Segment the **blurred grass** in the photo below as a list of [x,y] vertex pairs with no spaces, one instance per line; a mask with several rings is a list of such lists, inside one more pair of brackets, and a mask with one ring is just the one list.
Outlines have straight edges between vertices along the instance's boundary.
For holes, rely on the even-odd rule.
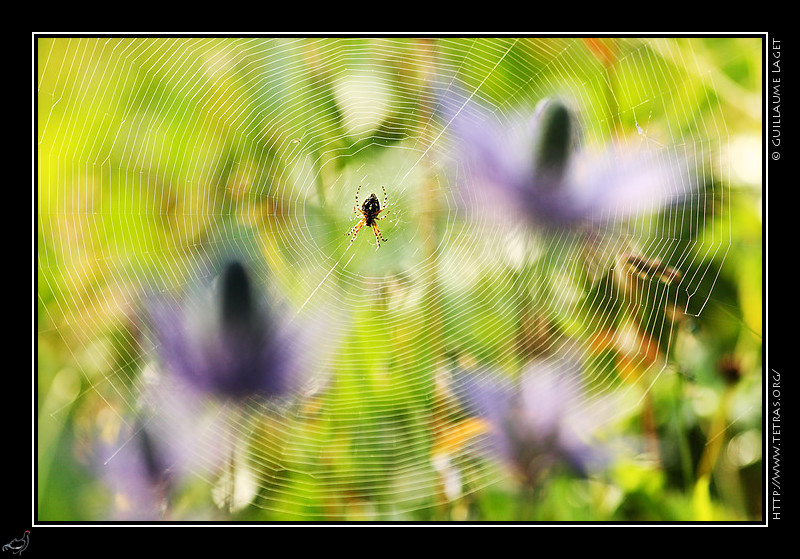
[[[158,39],[38,38],[37,294],[38,518],[42,520],[105,519],[110,498],[93,474],[92,449],[110,416],[132,414],[143,361],[136,313],[143,288],[155,277],[164,290],[192,282],[199,259],[232,251],[244,243],[263,258],[265,271],[297,307],[326,315],[330,306],[348,311],[333,358],[335,382],[310,411],[284,417],[277,426],[265,417],[252,444],[260,488],[254,502],[235,517],[253,520],[320,519],[525,520],[741,520],[761,517],[762,239],[760,165],[741,158],[733,148],[761,134],[761,40],[752,38],[606,40],[613,66],[580,40],[569,38],[519,40],[445,37],[436,39]],[[452,359],[516,372],[530,352],[544,351],[555,335],[597,333],[601,324],[616,332],[630,324],[610,279],[593,285],[569,249],[538,250],[546,256],[520,266],[511,248],[483,244],[455,222],[447,187],[437,180],[433,151],[439,131],[431,119],[433,98],[454,76],[486,102],[508,111],[563,90],[579,96],[590,144],[640,130],[657,146],[674,138],[720,152],[725,164],[705,186],[728,209],[700,231],[693,222],[673,238],[663,238],[662,229],[643,234],[646,246],[690,265],[683,275],[697,272],[690,292],[644,283],[643,335],[655,337],[671,367],[655,378],[641,354],[635,357],[633,373],[608,345],[594,357],[615,376],[599,385],[638,396],[646,389],[650,424],[635,413],[620,426],[625,435],[655,437],[659,455],[628,456],[600,478],[583,480],[560,471],[534,495],[520,494],[514,483],[498,482],[494,466],[454,451],[451,456],[465,491],[455,499],[442,496],[444,475],[431,461],[432,449],[464,419],[437,399],[437,381]],[[379,251],[347,243],[355,188],[367,176],[371,191],[386,183],[394,215],[384,222],[390,243]],[[742,379],[730,386],[719,376],[719,362],[731,355],[740,366]],[[721,445],[709,473],[697,476],[712,436]],[[678,319],[664,330],[664,300],[675,303]],[[563,305],[566,284],[575,292],[574,305]],[[463,262],[473,260],[475,274],[463,275]]]

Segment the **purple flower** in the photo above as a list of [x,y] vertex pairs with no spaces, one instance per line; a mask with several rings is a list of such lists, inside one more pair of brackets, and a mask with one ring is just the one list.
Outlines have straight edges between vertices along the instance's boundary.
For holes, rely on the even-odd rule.
[[247,269],[241,262],[233,261],[225,266],[215,284],[205,286],[196,294],[183,300],[159,300],[150,306],[150,321],[160,362],[165,371],[197,393],[238,400],[250,396],[277,398],[285,396],[297,386],[307,362],[307,357],[312,354],[310,332],[293,323],[274,304],[270,304],[258,297]]
[[559,99],[546,99],[539,103],[531,119],[501,120],[478,104],[450,99],[442,105],[445,125],[453,134],[457,177],[464,206],[471,212],[507,224],[519,220],[532,226],[547,229],[560,229],[598,226],[683,202],[695,186],[688,160],[669,149],[653,150],[613,144],[596,153],[581,145],[581,131],[575,110]]
[[142,372],[137,405],[137,429],[118,442],[103,463],[103,475],[113,490],[117,506],[125,518],[158,518],[169,505],[170,495],[176,492],[188,474],[200,474],[205,478],[218,476],[226,468],[232,468],[238,451],[245,447],[246,430],[241,423],[249,421],[249,407],[241,405],[246,398],[261,398],[272,401],[286,398],[306,380],[311,358],[320,351],[319,322],[312,327],[298,319],[290,318],[278,304],[260,297],[248,268],[244,263],[235,260],[225,264],[211,282],[196,285],[183,297],[173,298],[162,296],[148,298],[145,319],[153,346],[154,359]]
[[[149,378],[142,388],[136,416],[130,423],[124,423],[114,441],[102,435],[103,444],[99,445],[98,472],[112,493],[114,510],[120,520],[162,519],[167,515],[174,496],[178,495],[187,480],[198,473],[205,477],[217,475],[230,461],[237,434],[230,427],[230,416],[217,410],[210,414],[201,400],[191,398],[177,385]],[[105,432],[114,425],[106,425]]]
[[113,446],[103,445],[101,455],[101,475],[112,494],[113,506],[118,520],[157,520],[163,518],[176,482],[177,464],[180,460],[169,446],[165,445],[140,425],[127,429],[123,429]]
[[533,362],[525,369],[518,382],[493,379],[487,376],[460,375],[456,382],[458,395],[468,411],[486,420],[490,427],[488,440],[491,451],[519,473],[528,484],[533,485],[551,468],[560,464],[567,466],[580,475],[586,475],[605,461],[604,453],[594,438],[593,430],[596,426],[589,402],[584,398],[580,369],[577,362],[568,357],[557,360]]

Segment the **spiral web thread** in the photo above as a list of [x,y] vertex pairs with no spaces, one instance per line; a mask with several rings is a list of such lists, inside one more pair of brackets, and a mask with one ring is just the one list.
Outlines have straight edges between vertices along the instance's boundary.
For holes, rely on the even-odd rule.
[[[467,368],[484,380],[515,375],[533,353],[557,360],[564,338],[547,328],[554,323],[569,331],[570,351],[582,360],[587,388],[585,410],[606,418],[608,396],[629,410],[671,366],[665,359],[676,319],[701,313],[716,281],[705,263],[726,252],[730,238],[728,172],[720,154],[727,140],[726,124],[714,105],[712,75],[697,89],[695,77],[707,72],[693,56],[691,40],[629,38],[599,52],[579,38],[199,38],[57,38],[38,42],[38,263],[40,334],[61,340],[84,379],[80,400],[97,399],[98,418],[125,424],[144,407],[169,416],[160,435],[174,441],[185,417],[159,398],[143,403],[158,348],[136,321],[142,294],[156,289],[166,293],[214,276],[213,260],[237,252],[255,264],[256,280],[287,300],[297,317],[325,325],[324,342],[315,350],[314,382],[290,405],[273,406],[252,399],[234,413],[225,404],[203,412],[215,417],[194,451],[198,476],[219,485],[219,473],[202,459],[224,438],[247,457],[233,481],[245,501],[276,515],[351,517],[369,513],[395,518],[496,483],[503,471],[481,457],[486,441],[471,434],[447,381],[453,368]],[[435,111],[437,101],[456,88],[463,87],[463,118],[478,101],[499,118],[524,118],[542,97],[566,93],[580,105],[586,145],[600,146],[614,134],[622,144],[660,150],[677,145],[700,164],[700,188],[680,209],[635,218],[603,229],[591,237],[565,234],[543,240],[518,223],[496,228],[470,215],[454,182],[471,178],[449,158],[458,147]],[[379,224],[387,239],[377,251],[372,230],[364,228],[351,244],[345,233],[355,224],[354,196],[360,184],[360,202],[385,185],[391,214]],[[624,349],[613,346],[634,374],[620,382],[618,370],[593,352],[611,347],[608,332],[638,319],[646,337],[627,337]],[[621,266],[619,255],[633,252],[682,270],[681,278],[670,285]],[[662,311],[645,317],[636,311],[645,301]],[[534,315],[520,315],[531,301]],[[530,336],[518,334],[521,320]]]

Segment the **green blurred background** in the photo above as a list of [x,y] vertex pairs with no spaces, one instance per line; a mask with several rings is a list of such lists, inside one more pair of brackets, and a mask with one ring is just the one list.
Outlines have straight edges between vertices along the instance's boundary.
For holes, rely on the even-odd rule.
[[[45,521],[113,519],[115,497],[102,482],[94,451],[134,418],[153,354],[141,335],[140,304],[147,290],[179,291],[209,274],[203,261],[240,252],[255,262],[257,279],[286,298],[301,316],[328,324],[330,343],[319,350],[318,372],[327,387],[288,410],[252,407],[249,419],[229,418],[244,447],[233,505],[215,497],[225,475],[206,471],[182,487],[166,520],[375,520],[678,521],[761,520],[763,495],[762,436],[762,41],[759,37],[655,38],[367,38],[39,37],[36,42],[37,84],[37,520]],[[531,110],[543,96],[567,93],[579,101],[589,145],[621,138],[658,147],[675,143],[707,157],[695,219],[658,218],[644,228],[613,232],[599,262],[630,245],[681,268],[685,280],[678,287],[631,279],[634,296],[612,291],[613,275],[598,279],[589,272],[598,259],[586,245],[520,244],[513,229],[484,235],[464,218],[444,164],[453,145],[434,113],[437,97],[456,83],[502,114]],[[514,376],[546,333],[579,338],[592,352],[593,390],[630,403],[609,429],[612,437],[632,441],[600,475],[583,478],[558,470],[533,491],[520,487],[500,466],[468,451],[480,427],[457,411],[440,382],[449,367],[491,367]],[[345,234],[353,224],[353,197],[360,183],[362,199],[385,184],[393,214],[380,226],[388,240],[377,251],[367,230],[351,246]],[[633,350],[617,347],[624,336],[634,336]]]

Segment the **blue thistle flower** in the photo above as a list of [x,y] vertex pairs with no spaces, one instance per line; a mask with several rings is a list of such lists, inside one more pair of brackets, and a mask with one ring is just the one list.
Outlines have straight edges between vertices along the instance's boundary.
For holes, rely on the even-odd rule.
[[488,441],[491,452],[519,474],[530,485],[535,485],[548,470],[559,465],[565,465],[579,475],[586,475],[605,461],[604,453],[593,436],[594,422],[583,394],[579,364],[569,357],[555,361],[535,361],[527,367],[517,382],[493,379],[485,374],[479,376],[460,373],[456,379],[456,393],[468,412],[484,419],[490,425]]
[[137,425],[133,428],[122,430],[115,447],[103,445],[104,460],[101,472],[105,483],[112,493],[115,514],[118,520],[155,520],[163,518],[169,503],[169,499],[177,481],[178,465],[182,460],[177,451],[163,444],[141,425]]
[[549,230],[577,229],[585,226],[596,227],[643,213],[654,211],[683,202],[695,186],[688,159],[670,149],[656,150],[631,148],[613,144],[596,153],[582,146],[582,133],[576,112],[568,103],[551,97],[540,102],[530,120],[499,120],[485,108],[473,102],[459,103],[451,99],[441,104],[444,123],[453,134],[455,146],[453,156],[459,167],[457,177],[465,207],[471,212],[506,224],[519,220],[531,226]]
[[297,387],[311,351],[309,332],[291,323],[276,305],[267,303],[257,296],[247,268],[240,261],[232,261],[224,267],[217,282],[192,298],[184,300],[162,300],[150,308],[150,322],[157,345],[157,352],[165,371],[198,393],[233,399],[248,397],[281,398]]

